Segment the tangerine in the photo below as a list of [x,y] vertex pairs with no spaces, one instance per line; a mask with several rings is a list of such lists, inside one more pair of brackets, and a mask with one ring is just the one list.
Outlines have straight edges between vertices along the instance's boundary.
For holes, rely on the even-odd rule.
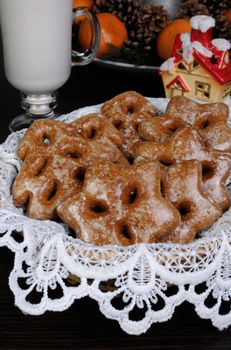
[[167,25],[163,29],[159,34],[157,38],[157,42],[156,47],[158,56],[164,60],[165,60],[171,57],[171,55],[175,39],[177,35],[186,32],[190,32],[191,28],[190,23],[188,19],[177,19]]
[[227,10],[224,14],[230,21],[231,19],[231,8]]
[[94,1],[92,0],[73,0],[73,8],[82,7],[92,8],[94,3]]
[[[94,1],[92,0],[73,0],[73,9],[75,9],[79,7],[85,7],[89,9],[91,9],[93,7]],[[78,16],[78,17],[74,19],[74,22],[77,26],[85,17],[83,16]]]
[[[123,46],[128,36],[127,30],[123,22],[116,16],[110,13],[98,13],[97,16],[99,22],[100,28],[100,42],[99,47],[97,53],[97,57],[101,57],[112,52],[114,48],[121,49]],[[91,39],[91,30],[88,22],[85,18],[80,24],[79,31],[79,41],[81,46],[84,51],[89,47]]]

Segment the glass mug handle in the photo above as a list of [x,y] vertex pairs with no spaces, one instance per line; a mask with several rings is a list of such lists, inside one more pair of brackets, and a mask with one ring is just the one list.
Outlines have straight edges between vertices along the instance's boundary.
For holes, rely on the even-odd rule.
[[75,50],[72,50],[72,65],[86,65],[92,61],[95,58],[100,41],[100,28],[99,23],[97,17],[95,13],[90,11],[88,8],[83,7],[79,7],[75,12],[73,19],[84,16],[87,19],[90,26],[91,32],[92,33],[89,48],[88,48],[83,52],[79,52]]

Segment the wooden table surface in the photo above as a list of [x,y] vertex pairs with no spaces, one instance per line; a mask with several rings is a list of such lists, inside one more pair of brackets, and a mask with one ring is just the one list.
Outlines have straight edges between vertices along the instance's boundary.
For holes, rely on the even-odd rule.
[[[8,276],[13,266],[14,254],[5,248],[0,248],[0,350],[11,349],[89,349],[163,349],[194,350],[192,349],[215,350],[231,349],[231,328],[221,332],[212,326],[210,321],[200,319],[196,314],[192,305],[185,303],[176,309],[174,316],[170,321],[159,324],[154,324],[145,334],[138,336],[131,336],[122,331],[116,321],[106,319],[100,312],[96,302],[88,298],[76,301],[69,309],[61,313],[46,312],[43,316],[31,316],[25,315],[14,306],[14,297],[8,286]],[[146,96],[155,97],[163,97],[163,89],[161,80],[155,73],[141,74],[108,69],[92,64],[85,67],[73,67],[71,76],[67,83],[59,91],[59,104],[58,111],[63,114],[83,106],[100,103],[123,91],[130,90],[135,90]],[[8,125],[11,119],[21,113],[19,94],[5,79],[3,71],[2,55],[0,50],[0,115],[1,119],[0,138],[2,142],[8,134]]]

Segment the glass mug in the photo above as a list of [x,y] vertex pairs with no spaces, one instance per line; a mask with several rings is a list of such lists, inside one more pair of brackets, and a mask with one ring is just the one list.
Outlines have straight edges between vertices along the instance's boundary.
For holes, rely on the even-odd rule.
[[[21,91],[22,101],[22,106],[26,111],[26,113],[15,118],[11,123],[9,127],[12,132],[29,126],[36,118],[54,118],[55,114],[53,110],[56,105],[56,92],[69,78],[71,71],[71,62],[72,52],[71,48],[72,36],[73,4],[73,0],[0,0],[0,22],[2,35],[4,66],[5,73],[8,80],[14,87]],[[95,57],[99,42],[99,25],[95,15],[85,8],[79,8],[75,13],[74,17],[85,16],[89,22],[92,32],[92,38],[90,46],[85,52],[74,52],[75,63],[77,59],[79,65],[83,65],[87,64]]]

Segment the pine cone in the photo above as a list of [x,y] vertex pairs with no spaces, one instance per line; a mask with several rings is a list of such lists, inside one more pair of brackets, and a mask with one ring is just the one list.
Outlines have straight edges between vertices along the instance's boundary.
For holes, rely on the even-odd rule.
[[221,15],[217,15],[215,18],[216,22],[216,26],[214,29],[213,36],[217,38],[224,38],[230,42],[231,42],[231,21],[225,16]]
[[[132,34],[126,43],[126,47],[132,46],[133,47],[139,47],[145,50],[149,51],[153,48],[153,43],[158,34],[166,25],[169,21],[170,17],[168,12],[164,8],[163,6],[155,6],[150,3],[139,9],[138,13],[136,25],[130,33]],[[129,41],[129,39],[133,42],[131,44]]]
[[94,6],[93,7],[93,11],[97,13],[104,12],[108,12],[113,14],[117,16],[128,28],[134,24],[132,23],[135,23],[137,16],[137,10],[140,9],[141,5],[141,0],[95,0]]
[[189,18],[198,15],[209,15],[209,11],[208,11],[207,7],[198,0],[183,0],[182,3],[181,9],[179,10],[177,14],[177,18],[184,18],[188,17]]
[[222,14],[230,8],[230,0],[224,0],[220,1],[214,0],[202,0],[201,2],[207,7],[209,12],[211,16],[215,17]]

